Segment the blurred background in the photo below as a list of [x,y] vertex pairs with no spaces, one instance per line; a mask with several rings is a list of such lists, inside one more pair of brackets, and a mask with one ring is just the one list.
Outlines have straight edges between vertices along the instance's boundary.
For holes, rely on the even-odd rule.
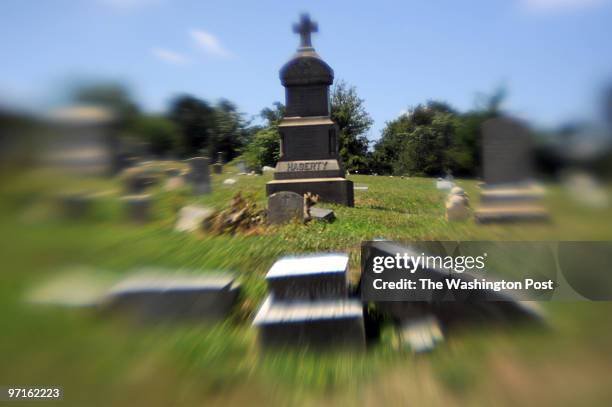
[[[611,240],[612,222],[612,54],[610,47],[612,4],[609,0],[552,0],[397,2],[218,2],[153,0],[7,1],[0,3],[0,226],[2,354],[0,385],[62,386],[68,405],[333,404],[423,403],[429,405],[610,404],[611,351],[610,302],[544,302],[547,330],[527,324],[471,323],[456,327],[434,351],[420,356],[402,346],[391,322],[371,303],[367,312],[379,330],[364,352],[261,351],[251,322],[266,293],[265,273],[284,254],[338,251],[350,254],[350,284],[355,291],[359,282],[361,241],[371,239],[418,240]],[[330,97],[332,119],[339,125],[340,156],[356,188],[354,209],[332,205],[337,221],[273,226],[265,224],[265,186],[279,157],[278,125],[284,114],[284,92],[277,73],[299,45],[291,26],[306,11],[320,26],[312,45],[336,73]],[[472,209],[479,209],[486,179],[483,123],[495,118],[514,118],[528,134],[529,181],[537,182],[548,221],[483,225],[471,219],[454,222],[449,218],[447,189],[439,181],[463,188]],[[149,270],[168,275],[202,276],[217,272],[232,274],[242,287],[236,304],[222,322],[138,321],[99,309],[106,292],[126,277]],[[206,193],[194,187],[194,162],[187,159],[208,156]],[[195,207],[195,226],[184,229],[184,207]],[[590,275],[609,275],[610,264],[590,264]],[[241,212],[231,223],[217,221]]]

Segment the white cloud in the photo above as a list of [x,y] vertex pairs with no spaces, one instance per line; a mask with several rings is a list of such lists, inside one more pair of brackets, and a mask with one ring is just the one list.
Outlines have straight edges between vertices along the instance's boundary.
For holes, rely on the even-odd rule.
[[227,58],[232,56],[231,52],[224,48],[219,41],[215,36],[207,32],[200,30],[195,30],[195,29],[190,32],[191,37],[195,43],[209,55],[217,57]]
[[538,12],[546,12],[569,11],[591,8],[603,4],[609,0],[519,0],[522,6],[529,11]]
[[98,2],[104,5],[123,11],[159,4],[162,0],[98,0]]
[[151,53],[157,58],[165,62],[177,65],[184,65],[188,63],[189,59],[183,55],[179,53],[165,49],[161,48],[152,48]]

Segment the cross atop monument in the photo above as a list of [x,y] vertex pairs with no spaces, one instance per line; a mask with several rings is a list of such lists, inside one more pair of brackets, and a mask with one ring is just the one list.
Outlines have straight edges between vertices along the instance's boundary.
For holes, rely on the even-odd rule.
[[318,27],[317,23],[310,20],[310,16],[307,14],[302,14],[300,18],[300,22],[293,25],[293,32],[300,34],[300,48],[312,48],[311,37],[311,33],[318,32]]

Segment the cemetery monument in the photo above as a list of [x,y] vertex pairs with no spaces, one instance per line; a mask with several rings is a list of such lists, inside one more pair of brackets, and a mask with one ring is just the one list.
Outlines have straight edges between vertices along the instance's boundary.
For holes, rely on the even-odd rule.
[[294,26],[294,31],[301,36],[301,44],[293,58],[280,69],[281,84],[285,87],[286,105],[286,113],[279,125],[280,141],[280,157],[274,173],[274,179],[266,184],[267,196],[282,191],[291,191],[302,195],[309,192],[319,195],[321,200],[354,207],[353,182],[345,179],[345,170],[339,156],[338,139],[339,135],[338,126],[330,119],[329,87],[333,84],[334,72],[315,51],[311,43],[311,33],[318,30],[317,24],[311,21],[308,15],[302,15],[300,23]]

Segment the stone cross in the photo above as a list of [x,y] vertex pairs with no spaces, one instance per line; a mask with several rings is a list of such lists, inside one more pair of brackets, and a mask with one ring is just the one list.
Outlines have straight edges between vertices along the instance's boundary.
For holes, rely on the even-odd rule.
[[300,34],[300,48],[312,48],[311,37],[311,33],[318,31],[318,26],[316,22],[311,21],[308,14],[302,14],[299,23],[293,25],[293,32]]

